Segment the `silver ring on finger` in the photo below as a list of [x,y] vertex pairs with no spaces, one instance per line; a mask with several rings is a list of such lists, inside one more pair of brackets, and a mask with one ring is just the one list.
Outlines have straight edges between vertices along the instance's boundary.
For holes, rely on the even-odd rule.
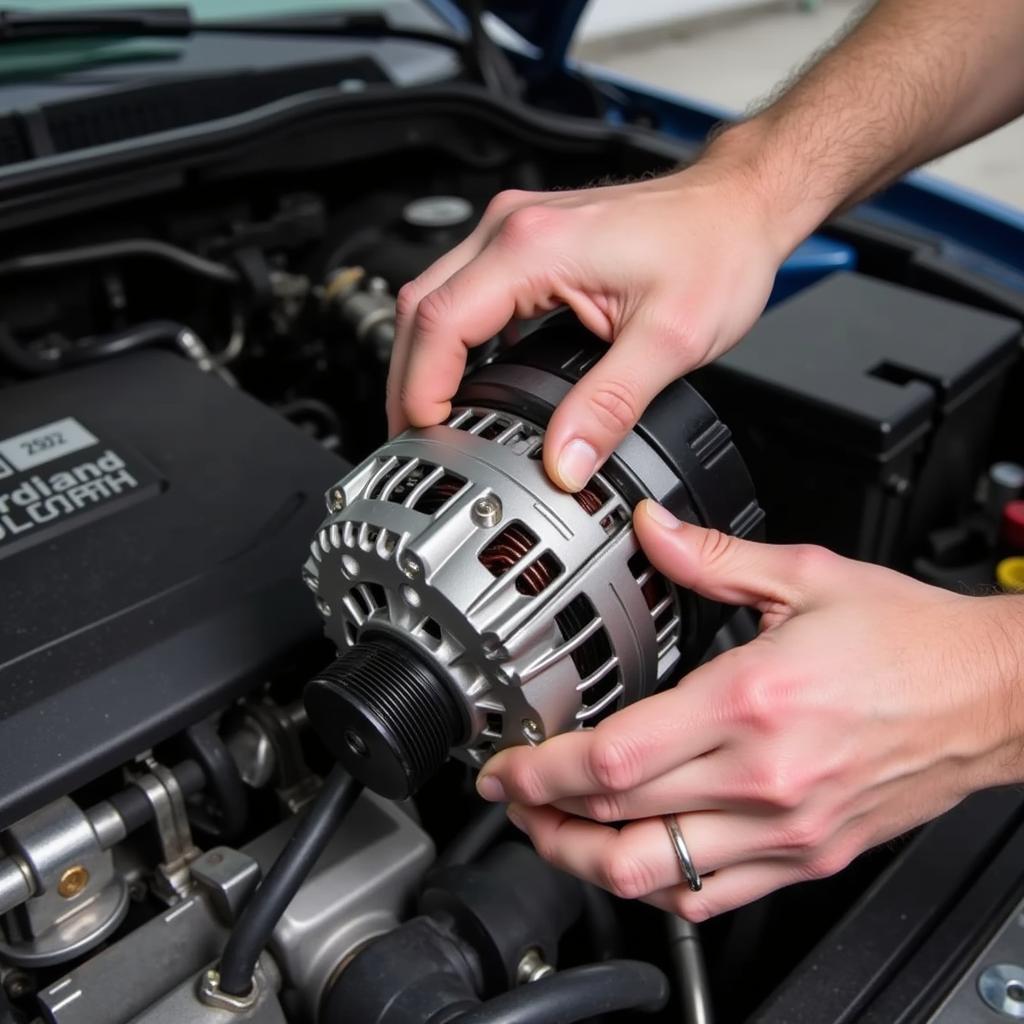
[[698,892],[702,889],[702,879],[694,864],[678,823],[677,816],[673,814],[667,814],[662,816],[683,874],[686,881],[691,891]]

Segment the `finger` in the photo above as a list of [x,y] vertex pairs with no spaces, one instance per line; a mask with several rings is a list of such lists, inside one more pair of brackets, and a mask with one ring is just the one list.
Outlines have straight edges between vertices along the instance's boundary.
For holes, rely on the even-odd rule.
[[405,371],[412,342],[416,312],[421,298],[434,290],[475,257],[486,243],[488,234],[481,224],[464,240],[438,260],[414,281],[403,287],[399,294],[396,315],[395,339],[390,359],[386,390],[386,403],[389,435],[393,436],[410,425],[402,407],[401,385],[405,378]]
[[555,736],[536,747],[518,746],[499,752],[487,761],[477,778],[477,790],[486,800],[515,801],[533,806],[549,804],[565,797],[597,792],[605,788],[593,772],[593,731],[576,731]]
[[845,584],[842,574],[850,563],[825,549],[810,545],[776,545],[753,542],[678,521],[666,508],[649,499],[641,502],[634,514],[634,525],[638,539],[655,568],[680,585],[711,599],[737,605],[749,605],[769,613],[791,612],[812,606],[818,596],[834,592],[837,583]]
[[737,659],[720,657],[696,669],[679,687],[651,696],[609,717],[597,728],[558,735],[535,747],[516,747],[499,752],[486,763],[478,778],[477,789],[485,799],[518,801],[532,806],[554,803],[565,798],[600,793],[624,793],[720,746],[727,737],[728,723],[715,710],[719,702],[711,699],[731,679]]
[[729,763],[730,759],[723,751],[716,751],[681,765],[650,781],[621,792],[599,792],[588,795],[563,798],[556,801],[556,806],[567,813],[601,822],[616,822],[636,820],[675,812],[680,813],[715,810],[749,811],[764,805],[746,795],[738,771]]
[[700,892],[692,892],[687,885],[677,885],[641,898],[644,902],[697,923],[749,904],[779,889],[808,879],[808,873],[798,865],[783,860],[765,859],[736,865],[717,872],[711,877],[705,877]]
[[549,289],[542,286],[521,257],[506,246],[490,244],[475,258],[420,301],[414,325],[414,337],[409,350],[402,381],[404,415],[413,425],[422,426],[441,422],[451,411],[450,401],[458,389],[465,367],[468,350],[487,341],[499,332],[516,314],[527,319],[560,304]]
[[[685,881],[685,875],[662,817],[641,820],[617,829],[567,815],[551,807],[529,808],[514,804],[509,809],[510,820],[528,834],[541,856],[553,865],[625,899],[642,898]],[[691,858],[698,873],[704,875],[761,857],[775,834],[766,817],[714,811],[683,815],[677,818]]]
[[498,194],[491,200],[479,222],[469,236],[438,260],[414,281],[407,284],[400,292],[396,320],[396,335],[390,363],[387,387],[387,408],[390,436],[409,426],[402,404],[401,388],[409,355],[413,342],[416,315],[420,300],[445,283],[450,277],[476,257],[493,238],[506,218],[517,209],[537,201],[538,194],[520,190],[507,190]]
[[[420,408],[420,381],[416,371],[407,372],[411,353],[422,341],[420,303],[429,296],[435,296],[431,301],[441,303],[449,280],[484,253],[505,228],[509,217],[525,207],[543,205],[541,194],[519,190],[505,190],[492,199],[477,226],[467,239],[439,261],[405,290],[396,333],[397,352],[389,378],[389,415],[401,429],[413,422],[409,409]],[[448,378],[450,395],[454,393],[461,379],[461,369],[458,379]],[[446,414],[433,414],[424,423],[440,422]],[[497,334],[503,324],[490,335]]]
[[669,329],[656,325],[641,317],[636,317],[627,324],[615,338],[608,351],[577,383],[556,409],[547,428],[544,447],[544,465],[551,479],[566,491],[577,491],[581,489],[632,429],[647,406],[663,388],[687,368],[683,347]]

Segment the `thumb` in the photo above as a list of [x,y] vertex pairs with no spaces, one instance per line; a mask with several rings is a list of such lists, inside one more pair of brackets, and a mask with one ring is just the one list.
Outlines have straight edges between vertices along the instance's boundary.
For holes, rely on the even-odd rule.
[[841,567],[846,560],[826,549],[811,545],[775,545],[744,540],[724,533],[681,522],[666,509],[651,499],[641,502],[634,514],[634,526],[639,542],[654,567],[676,583],[710,599],[729,604],[756,607],[762,611],[787,609],[793,611],[806,610],[841,582]]
[[547,473],[557,485],[568,491],[579,491],[633,428],[648,405],[659,392],[688,367],[677,336],[668,330],[634,320],[627,325],[610,346],[607,352],[577,383],[556,409],[547,428],[544,449],[544,462]]

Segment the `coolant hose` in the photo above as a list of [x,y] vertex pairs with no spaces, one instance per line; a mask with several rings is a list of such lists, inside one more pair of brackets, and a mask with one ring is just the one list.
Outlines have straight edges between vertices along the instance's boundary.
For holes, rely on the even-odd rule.
[[455,1018],[452,1024],[568,1024],[589,1019],[597,1015],[626,1010],[654,1012],[664,1007],[669,997],[669,982],[661,970],[650,964],[633,960],[612,960],[602,963],[572,968],[506,992]]
[[229,995],[244,996],[251,990],[255,965],[282,915],[362,790],[362,786],[337,764],[326,779],[319,793],[263,880],[245,906],[227,942],[219,967],[219,988]]

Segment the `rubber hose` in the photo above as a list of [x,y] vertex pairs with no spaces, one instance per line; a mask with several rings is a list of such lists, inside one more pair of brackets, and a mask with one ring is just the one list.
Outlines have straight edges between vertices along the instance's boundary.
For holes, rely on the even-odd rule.
[[655,1012],[665,1007],[669,994],[669,983],[663,972],[652,964],[631,960],[612,960],[604,963],[572,968],[506,992],[455,1018],[452,1024],[568,1024],[589,1019],[597,1015],[627,1010]]
[[227,285],[238,285],[242,278],[232,267],[200,256],[180,247],[153,239],[139,238],[110,241],[68,249],[30,254],[0,261],[0,276],[47,271],[110,259],[141,256],[158,258],[199,276]]
[[508,824],[505,804],[489,804],[477,813],[463,829],[459,831],[435,862],[433,870],[441,870],[449,867],[471,863],[484,853],[497,839]]
[[263,880],[245,906],[229,937],[219,967],[220,989],[230,995],[243,996],[250,992],[256,963],[282,915],[362,790],[362,786],[337,764],[328,776],[318,794]]
[[701,940],[696,925],[674,915],[668,915],[668,926],[670,942],[670,955],[683,1013],[682,1018],[685,1024],[713,1024],[713,1016],[709,985]]

